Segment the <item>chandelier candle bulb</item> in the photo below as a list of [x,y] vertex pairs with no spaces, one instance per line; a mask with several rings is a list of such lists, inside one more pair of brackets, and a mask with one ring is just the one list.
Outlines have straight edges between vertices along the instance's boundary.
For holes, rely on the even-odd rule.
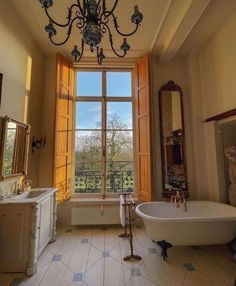
[[72,56],[75,60],[76,62],[76,58],[77,60],[80,56],[80,53],[77,48],[77,45],[74,45],[74,48],[71,53]]
[[56,29],[54,28],[53,23],[50,19],[49,22],[49,23],[46,27],[45,25],[45,30],[48,34],[49,38],[56,35],[57,33]]
[[103,53],[103,48],[100,48],[100,52],[98,53],[97,54],[97,58],[99,66],[100,65],[102,64],[103,59],[105,59],[105,55]]
[[127,52],[130,48],[129,44],[127,42],[126,38],[124,38],[123,43],[120,48],[122,49],[120,50],[123,50],[126,55]]
[[134,13],[131,18],[131,21],[137,25],[138,25],[142,22],[143,18],[143,14],[139,12],[138,5],[135,5],[134,8]]
[[53,5],[53,0],[39,0],[42,5],[43,8],[48,8]]
[[[137,5],[134,6],[134,12],[131,18],[131,22],[135,24],[134,30],[130,33],[123,33],[119,30],[119,26],[117,18],[114,13],[119,0],[115,0],[113,6],[110,10],[107,9],[105,0],[101,1],[91,0],[78,0],[68,8],[68,12],[65,23],[57,23],[50,15],[47,9],[53,6],[53,0],[39,0],[46,15],[49,19],[49,23],[45,28],[45,29],[52,44],[59,46],[65,44],[69,39],[74,27],[78,28],[82,36],[80,52],[75,44],[71,54],[76,62],[80,61],[82,57],[84,49],[84,43],[90,47],[90,51],[93,52],[96,48],[97,54],[97,61],[100,66],[105,56],[101,47],[102,38],[107,32],[110,43],[110,46],[115,55],[120,58],[125,57],[130,48],[125,37],[119,51],[116,51],[113,44],[113,37],[109,23],[111,23],[110,19],[113,20],[115,31],[121,36],[128,37],[136,33],[140,24],[143,19],[143,14],[139,10]],[[54,36],[57,35],[57,28],[68,28],[64,40],[60,42],[54,41]]]

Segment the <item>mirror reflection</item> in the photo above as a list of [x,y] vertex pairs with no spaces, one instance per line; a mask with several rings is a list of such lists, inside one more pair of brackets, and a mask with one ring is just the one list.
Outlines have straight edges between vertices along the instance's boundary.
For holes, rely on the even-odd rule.
[[3,179],[14,176],[26,174],[27,164],[28,149],[29,139],[29,130],[30,126],[20,122],[8,117],[5,117],[3,126],[2,135],[1,163],[1,179]]
[[162,170],[163,192],[163,196],[177,189],[182,189],[183,191],[187,191],[186,169],[185,162],[184,130],[183,121],[182,98],[182,93],[181,88],[174,83],[171,81],[161,88],[159,95],[160,111],[161,148],[162,158]]

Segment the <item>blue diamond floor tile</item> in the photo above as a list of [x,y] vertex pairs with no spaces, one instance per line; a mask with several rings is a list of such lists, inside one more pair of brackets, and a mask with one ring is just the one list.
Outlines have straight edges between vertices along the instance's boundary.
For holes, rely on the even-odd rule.
[[75,273],[73,277],[73,282],[79,282],[83,281],[83,273]]
[[108,251],[104,251],[103,253],[103,257],[110,257],[110,252]]
[[196,270],[192,264],[190,263],[184,263],[183,265],[187,271],[196,271]]
[[88,239],[84,238],[81,240],[81,243],[88,243]]
[[141,276],[142,275],[140,270],[138,268],[135,268],[131,269],[131,275],[134,276]]
[[55,261],[53,262],[57,261],[61,261],[61,259],[62,255],[56,255],[54,256],[52,261]]
[[22,278],[17,278],[13,280],[10,284],[10,286],[16,286],[20,285],[20,284],[22,280]]
[[153,254],[157,253],[156,249],[154,248],[148,248],[149,254]]

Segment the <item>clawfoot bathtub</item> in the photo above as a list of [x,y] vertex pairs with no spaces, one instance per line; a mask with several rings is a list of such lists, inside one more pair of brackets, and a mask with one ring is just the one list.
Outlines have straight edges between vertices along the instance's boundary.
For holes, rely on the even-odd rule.
[[[225,244],[233,240],[236,236],[236,208],[222,203],[207,201],[187,201],[187,211],[186,213],[183,207],[177,208],[175,204],[167,202],[157,202],[143,203],[137,206],[136,213],[143,219],[145,227],[152,240],[156,241],[162,248],[163,241],[165,246],[165,241],[171,245],[169,246],[194,245]],[[165,252],[162,257],[165,259]]]

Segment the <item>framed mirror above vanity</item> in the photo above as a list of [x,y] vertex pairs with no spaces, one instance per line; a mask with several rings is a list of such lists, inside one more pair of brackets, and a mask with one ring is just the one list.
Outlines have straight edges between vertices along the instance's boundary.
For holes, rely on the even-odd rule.
[[183,190],[186,196],[188,196],[187,169],[186,162],[185,139],[184,119],[183,104],[183,95],[181,87],[177,85],[174,81],[169,81],[168,83],[162,86],[159,92],[159,103],[160,125],[161,156],[162,176],[162,197],[170,197],[177,190]]
[[23,175],[26,175],[27,169],[28,155],[30,135],[30,126],[26,124],[12,118],[5,116],[3,119],[2,129],[1,136],[1,144],[0,167],[0,180],[5,180],[5,179]]

